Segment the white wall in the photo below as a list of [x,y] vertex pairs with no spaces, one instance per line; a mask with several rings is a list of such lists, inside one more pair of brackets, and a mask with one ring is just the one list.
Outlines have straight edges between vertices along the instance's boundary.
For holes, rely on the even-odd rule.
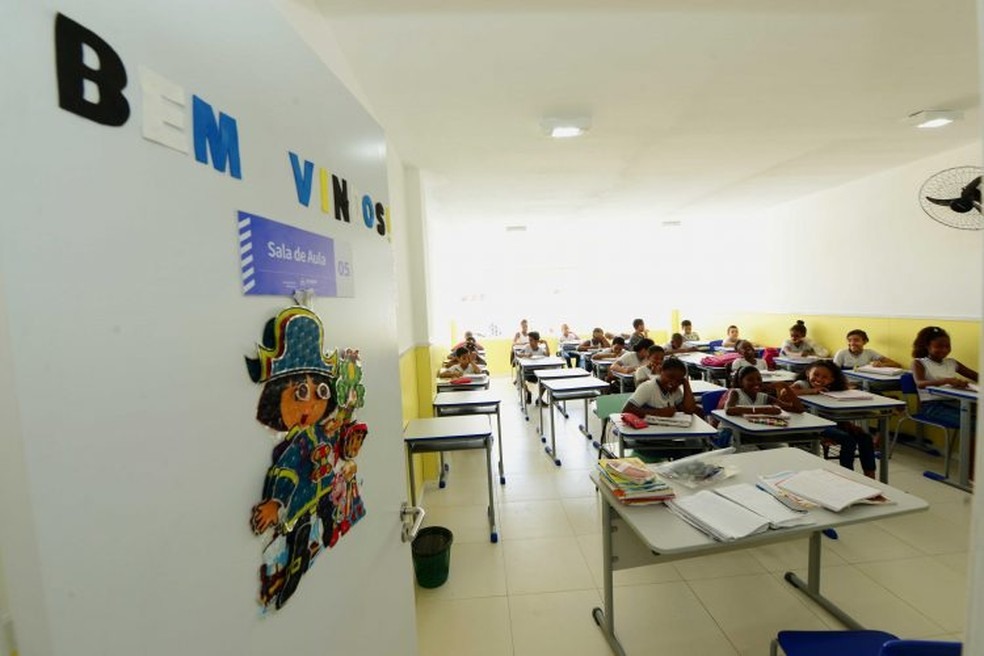
[[[455,320],[472,328],[494,321],[511,334],[523,314],[542,330],[551,330],[565,320],[583,333],[596,323],[613,330],[626,330],[634,316],[643,316],[652,327],[667,328],[672,308],[692,311],[709,302],[721,309],[799,314],[818,313],[979,319],[981,314],[981,233],[957,230],[940,225],[924,215],[916,198],[921,185],[930,175],[945,168],[982,162],[979,142],[762,211],[693,218],[674,228],[660,226],[658,216],[646,225],[623,225],[616,219],[589,224],[570,222],[529,225],[526,232],[505,233],[499,220],[487,231],[476,225],[456,226],[451,217],[441,217],[429,235],[433,245],[436,292],[432,300],[439,327]],[[465,267],[447,253],[459,253],[469,261]]]
[[[0,160],[4,184],[0,262],[0,549],[22,654],[129,654],[392,653],[414,651],[413,593],[409,549],[399,541],[398,507],[404,491],[392,244],[354,219],[348,226],[297,203],[287,149],[333,169],[382,202],[388,203],[384,134],[266,1],[138,3],[124,7],[110,0],[63,0],[59,2],[7,3],[0,21],[0,55],[8,63],[0,138],[8,155]],[[289,301],[278,297],[244,297],[240,289],[236,213],[239,208],[351,243],[355,266],[356,298],[317,299],[314,308],[325,321],[327,346],[361,348],[368,397],[360,415],[371,431],[358,461],[367,515],[335,548],[318,558],[285,608],[262,619],[255,600],[263,541],[248,530],[250,507],[258,501],[273,439],[254,418],[260,388],[247,377],[242,356],[254,352],[265,321]],[[140,64],[153,69],[238,119],[243,168],[241,182],[141,137]],[[106,38],[128,67],[131,119],[119,129],[99,125],[57,108],[52,24],[58,10]]]

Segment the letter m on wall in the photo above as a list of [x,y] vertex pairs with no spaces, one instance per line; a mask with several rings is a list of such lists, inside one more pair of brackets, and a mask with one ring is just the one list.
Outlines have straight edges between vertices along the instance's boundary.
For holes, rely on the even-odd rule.
[[237,124],[235,119],[222,112],[216,117],[211,105],[197,96],[193,94],[193,135],[195,158],[199,162],[207,165],[210,154],[213,168],[223,173],[228,168],[231,177],[242,179],[238,138]]

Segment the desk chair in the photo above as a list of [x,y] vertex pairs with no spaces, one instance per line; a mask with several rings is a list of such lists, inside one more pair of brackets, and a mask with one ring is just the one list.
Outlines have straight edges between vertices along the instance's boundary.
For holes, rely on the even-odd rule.
[[960,429],[959,423],[951,424],[936,418],[930,418],[921,412],[921,404],[917,386],[911,373],[904,373],[899,380],[903,399],[906,403],[904,414],[898,421],[889,446],[889,455],[893,451],[896,444],[902,423],[906,420],[910,420],[943,429],[945,434],[944,476],[949,477],[951,454],[952,445],[957,441],[953,439],[955,431]]
[[[713,410],[717,409],[721,399],[729,390],[717,390],[719,391],[707,392],[701,396],[700,403],[705,416],[705,420],[713,418],[711,414]],[[724,446],[728,446],[728,444],[723,444],[722,436],[719,429],[718,435],[710,438],[716,447],[720,448]],[[730,436],[728,440],[730,443]]]
[[780,631],[770,646],[770,656],[777,656],[777,647],[781,647],[786,656],[827,656],[834,654],[841,656],[961,656],[961,643],[949,642],[914,640],[901,640],[892,634],[880,631],[864,630],[847,630],[845,631]]
[[712,353],[718,348],[722,346],[724,339],[713,340],[709,341],[708,346],[710,352]]
[[607,394],[597,397],[594,413],[601,421],[601,432],[598,440],[592,443],[593,447],[598,449],[598,457],[602,457],[602,447],[604,442],[609,421],[609,416],[613,413],[621,412],[626,402],[632,396],[631,392],[621,394]]

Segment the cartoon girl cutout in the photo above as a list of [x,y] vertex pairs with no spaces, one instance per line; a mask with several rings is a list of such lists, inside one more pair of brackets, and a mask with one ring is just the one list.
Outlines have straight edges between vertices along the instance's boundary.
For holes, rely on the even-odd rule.
[[[340,464],[347,450],[339,447],[339,433],[335,427],[340,417],[349,417],[356,409],[349,405],[341,408],[337,401],[337,352],[322,353],[323,331],[319,318],[307,308],[293,307],[283,311],[266,325],[263,344],[258,346],[258,358],[246,360],[252,380],[265,383],[257,408],[257,419],[266,426],[286,434],[272,451],[272,463],[265,480],[261,501],[254,506],[250,522],[254,533],[261,534],[272,528],[273,536],[264,551],[264,562],[260,569],[261,580],[260,601],[265,608],[272,604],[279,609],[290,597],[315,556],[342,534],[334,499],[339,498],[364,511],[357,487],[346,485],[342,495],[337,491],[343,486],[335,480],[354,469],[358,448],[351,452],[350,465]],[[355,361],[357,377],[361,380],[361,369]],[[356,374],[346,371],[345,379],[352,379]]]

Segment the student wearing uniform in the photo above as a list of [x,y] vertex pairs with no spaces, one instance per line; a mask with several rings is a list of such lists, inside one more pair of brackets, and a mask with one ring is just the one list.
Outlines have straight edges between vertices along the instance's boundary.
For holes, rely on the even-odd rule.
[[471,348],[469,350],[485,350],[476,340],[476,339],[471,331],[466,331],[464,334],[464,340],[455,345],[451,349],[452,353],[461,347]]
[[[853,470],[855,450],[857,450],[864,475],[870,478],[875,478],[875,464],[874,445],[871,435],[851,422],[838,422],[836,427],[825,429],[821,434],[825,439],[837,442],[840,446],[839,461],[842,467]],[[808,367],[804,373],[804,378],[794,383],[791,389],[799,396],[817,394],[827,391],[842,391],[849,388],[845,376],[838,366],[830,360],[819,360]]]
[[525,344],[529,343],[528,319],[522,319],[520,322],[520,330],[514,335],[513,342],[514,345]]
[[847,348],[839,350],[834,356],[833,361],[843,369],[853,369],[861,366],[890,367],[901,367],[900,364],[871,349],[864,348],[870,339],[864,330],[854,329],[847,333]]
[[580,343],[577,350],[584,351],[598,349],[607,349],[611,347],[611,343],[607,337],[606,337],[602,328],[598,327],[593,329],[591,338]]
[[701,414],[693,395],[687,375],[686,365],[677,358],[669,357],[663,363],[660,376],[644,382],[639,386],[625,404],[623,411],[642,418],[648,415],[668,417],[674,415],[678,410],[688,414]]
[[659,375],[666,353],[664,349],[658,345],[653,345],[649,351],[649,356],[646,362],[635,370],[634,375],[634,382],[637,387],[643,382]]
[[611,339],[611,346],[595,354],[592,358],[594,360],[616,360],[622,356],[626,351],[625,340],[622,336],[616,336]]
[[765,389],[760,370],[751,365],[740,367],[736,374],[736,386],[729,391],[725,406],[727,415],[762,414],[769,414],[778,415],[784,410],[789,412],[802,413],[804,409],[799,397],[786,385],[779,386],[776,396],[768,394]]
[[692,352],[697,350],[696,348],[689,346],[685,346],[684,337],[681,333],[673,333],[669,342],[667,342],[663,348],[667,354],[673,354],[687,352]]
[[[517,353],[517,357],[522,358],[541,357],[545,357],[549,356],[549,348],[545,340],[541,340],[539,332],[531,330],[528,334],[528,342],[526,346]],[[526,374],[525,381],[528,382],[536,383],[537,379],[534,372],[530,371]],[[531,403],[531,393],[527,387],[526,394],[527,403]],[[539,397],[536,403],[540,403]]]
[[611,371],[618,373],[634,373],[645,362],[649,355],[649,351],[654,345],[653,341],[647,338],[643,338],[642,340],[638,341],[632,351],[625,352],[612,364]]
[[476,360],[477,356],[476,352],[462,346],[457,349],[454,354],[454,360],[450,362],[438,372],[438,378],[449,379],[459,378],[466,374],[478,374],[482,373]]
[[758,358],[756,349],[752,343],[748,340],[740,339],[735,346],[735,351],[739,354],[739,358],[730,363],[730,374],[729,379],[737,387],[737,374],[745,367],[753,367],[760,372],[769,370],[768,364],[764,358]]
[[721,346],[727,348],[734,348],[739,339],[739,328],[735,325],[728,325],[726,336],[722,341]]
[[558,354],[565,359],[568,367],[573,367],[577,360],[577,357],[574,352],[579,345],[580,339],[577,334],[572,331],[567,323],[561,323],[560,341]]
[[691,320],[685,319],[681,323],[681,333],[685,342],[695,342],[700,341],[699,335],[692,328]]
[[825,349],[815,344],[811,339],[807,337],[807,329],[805,323],[801,320],[797,320],[796,324],[790,327],[789,332],[790,337],[783,344],[780,351],[781,356],[799,356],[801,357],[812,356],[824,357],[828,353]]
[[911,367],[914,379],[919,390],[921,411],[931,417],[942,420],[953,425],[960,424],[959,404],[933,396],[924,388],[936,385],[948,385],[959,388],[967,388],[969,380],[978,382],[978,372],[971,369],[955,359],[948,357],[951,351],[951,338],[943,328],[931,326],[921,329],[914,340],[912,353],[914,360]]
[[633,320],[633,332],[628,341],[627,346],[630,350],[634,350],[635,346],[643,339],[648,339],[648,332],[646,329],[643,319],[639,318]]

